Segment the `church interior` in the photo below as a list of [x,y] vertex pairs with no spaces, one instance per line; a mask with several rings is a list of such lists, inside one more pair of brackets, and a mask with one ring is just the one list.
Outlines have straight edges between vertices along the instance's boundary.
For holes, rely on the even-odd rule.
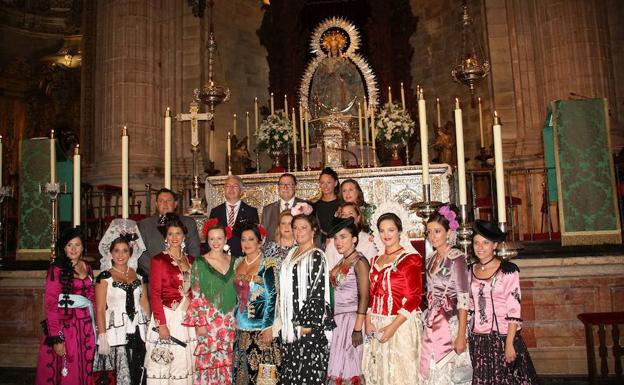
[[460,209],[465,228],[478,218],[499,222],[506,232],[506,256],[519,266],[522,275],[523,335],[543,384],[622,383],[622,342],[619,329],[624,323],[624,252],[622,226],[624,210],[624,8],[618,0],[61,0],[2,0],[0,8],[0,307],[8,316],[0,322],[0,384],[32,384],[43,315],[44,280],[51,256],[51,240],[64,230],[79,224],[85,231],[87,260],[98,270],[98,243],[115,217],[139,221],[154,214],[157,190],[165,186],[178,194],[178,210],[204,224],[212,207],[222,202],[227,175],[239,175],[246,186],[241,200],[259,209],[278,198],[276,180],[283,171],[298,176],[297,194],[306,199],[319,199],[319,170],[331,165],[342,179],[353,178],[361,184],[366,200],[377,205],[392,199],[410,210],[413,227],[409,237],[424,256],[426,252],[424,219],[436,202],[453,203]]

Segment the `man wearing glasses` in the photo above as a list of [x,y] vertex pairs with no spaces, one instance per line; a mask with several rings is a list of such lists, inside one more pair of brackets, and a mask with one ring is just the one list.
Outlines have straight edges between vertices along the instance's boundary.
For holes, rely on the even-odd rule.
[[[138,262],[141,273],[145,278],[149,277],[151,258],[165,250],[165,240],[159,228],[165,225],[167,219],[166,215],[172,213],[176,214],[177,206],[177,201],[174,192],[166,188],[162,188],[157,192],[156,199],[157,214],[141,220],[138,225],[141,236],[147,248],[140,257]],[[200,243],[196,223],[192,218],[185,216],[180,216],[180,219],[187,228],[187,235],[185,240],[186,246],[186,253],[195,257],[200,257]]]
[[279,198],[277,201],[265,206],[262,211],[262,224],[267,230],[267,239],[272,241],[275,239],[276,231],[278,224],[279,215],[282,211],[291,209],[297,202],[302,202],[304,201],[296,197],[295,198],[297,181],[295,175],[288,173],[283,173],[278,180],[278,190]]
[[[217,218],[221,224],[228,226],[233,230],[235,230],[235,224],[245,221],[251,221],[255,223],[259,223],[259,219],[257,209],[241,201],[243,185],[241,178],[235,175],[231,175],[226,178],[224,185],[224,196],[226,201],[212,209],[209,216],[211,218]],[[240,236],[237,232],[233,231],[233,235],[227,242],[230,248],[231,255],[234,257],[242,256]]]

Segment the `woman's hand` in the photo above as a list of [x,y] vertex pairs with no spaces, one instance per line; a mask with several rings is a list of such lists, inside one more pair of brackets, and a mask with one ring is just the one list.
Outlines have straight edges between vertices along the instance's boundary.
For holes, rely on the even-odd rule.
[[208,334],[207,327],[205,326],[200,326],[196,327],[196,334],[199,336],[205,336]]
[[57,355],[62,356],[66,354],[65,346],[64,342],[59,342],[61,343],[54,344],[53,347],[54,350]]
[[304,327],[302,327],[301,330],[301,335],[303,336],[311,333],[312,332],[312,328]]
[[377,331],[371,320],[369,316],[368,315],[365,319],[365,332],[368,336],[372,335],[372,333]]
[[516,353],[515,349],[513,345],[513,341],[509,342],[510,341],[506,341],[505,346],[505,359],[507,363],[512,363],[516,358]]
[[352,343],[353,347],[358,347],[358,346],[363,344],[363,335],[361,330],[357,331],[355,330],[353,330],[352,335]]
[[268,328],[261,332],[260,338],[262,342],[266,344],[270,344],[271,343],[273,339],[273,335],[272,328]]
[[458,335],[453,344],[454,351],[459,355],[460,354],[466,351],[467,347],[467,343],[466,338],[464,335]]
[[396,331],[398,327],[393,324],[395,323],[391,323],[391,324],[385,326],[378,331],[381,333],[383,333],[379,339],[380,342],[383,343],[387,342],[388,340],[392,338]]
[[169,340],[170,338],[170,333],[168,328],[166,324],[164,325],[162,325],[158,326],[159,339],[164,340]]
[[109,354],[111,349],[106,337],[106,333],[101,333],[103,334],[98,335],[97,343],[98,347],[98,353],[101,355],[107,355]]

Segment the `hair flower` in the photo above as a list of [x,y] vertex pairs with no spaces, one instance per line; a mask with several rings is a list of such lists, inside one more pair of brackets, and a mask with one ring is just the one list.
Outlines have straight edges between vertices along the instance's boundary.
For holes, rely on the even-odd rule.
[[312,206],[305,202],[299,202],[292,207],[291,211],[291,215],[294,216],[303,214],[304,215],[310,215],[313,211],[313,210]]
[[449,228],[454,231],[455,231],[459,228],[459,224],[457,220],[457,214],[447,205],[443,205],[445,206],[440,207],[438,211],[440,215],[444,216],[449,222]]
[[258,224],[257,227],[260,234],[262,238],[262,239],[266,238],[267,232],[266,228],[260,224]]

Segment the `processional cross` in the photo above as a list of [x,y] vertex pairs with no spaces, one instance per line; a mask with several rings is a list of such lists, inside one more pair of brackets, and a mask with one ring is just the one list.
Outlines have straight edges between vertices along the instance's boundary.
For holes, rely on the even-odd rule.
[[199,113],[199,104],[196,100],[190,103],[189,113],[178,113],[176,116],[176,120],[180,122],[189,121],[191,122],[191,149],[193,156],[193,188],[194,192],[191,201],[191,206],[187,211],[187,215],[205,215],[206,213],[202,205],[202,199],[200,195],[199,178],[198,172],[199,168],[198,166],[199,138],[199,121],[209,121],[213,119],[213,113],[209,112],[203,113]]

